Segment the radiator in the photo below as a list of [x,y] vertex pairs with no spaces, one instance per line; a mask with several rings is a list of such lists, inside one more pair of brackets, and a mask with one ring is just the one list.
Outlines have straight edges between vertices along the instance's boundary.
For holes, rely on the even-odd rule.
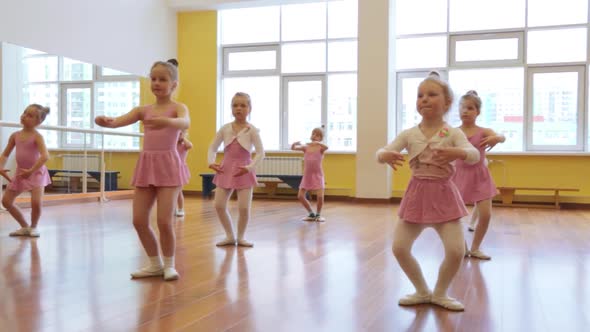
[[[71,170],[80,171],[84,170],[84,154],[63,154],[59,156],[62,157],[62,169],[67,170]],[[89,154],[86,155],[87,163],[87,171],[100,171],[100,159],[99,155]]]
[[256,170],[256,174],[267,175],[303,175],[303,159],[300,157],[292,157],[270,156],[271,157],[266,157],[257,165]]

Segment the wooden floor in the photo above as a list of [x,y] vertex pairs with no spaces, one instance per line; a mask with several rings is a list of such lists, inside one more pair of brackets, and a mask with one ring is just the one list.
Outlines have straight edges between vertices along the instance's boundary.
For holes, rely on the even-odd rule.
[[[450,291],[451,295],[463,301],[466,307],[465,313],[452,313],[427,305],[404,309],[396,304],[399,297],[413,290],[391,254],[392,231],[396,218],[397,205],[327,202],[323,215],[328,219],[324,224],[301,222],[303,209],[293,200],[255,200],[247,239],[256,243],[253,249],[216,248],[214,244],[222,235],[211,201],[189,197],[186,220],[177,223],[177,266],[182,279],[167,283],[159,279],[131,281],[128,273],[142,265],[145,258],[131,223],[131,200],[119,200],[102,204],[97,202],[45,207],[38,239],[8,237],[16,224],[5,211],[0,214],[0,331],[338,331],[588,331],[590,324],[590,211],[495,208],[493,222],[484,247],[493,257],[492,261],[465,260]],[[414,249],[432,288],[442,256],[442,247],[435,233],[428,229],[417,242]]]

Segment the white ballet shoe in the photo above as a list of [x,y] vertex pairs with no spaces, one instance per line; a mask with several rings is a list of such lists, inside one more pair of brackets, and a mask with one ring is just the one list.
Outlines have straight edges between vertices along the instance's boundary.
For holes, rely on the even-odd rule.
[[491,260],[491,256],[487,255],[486,254],[479,250],[474,250],[476,251],[470,251],[469,256],[470,254],[470,258],[471,257],[483,260]]
[[160,267],[145,267],[131,273],[131,277],[134,279],[141,278],[154,277],[163,276],[164,274],[164,269]]
[[464,307],[462,303],[453,298],[449,297],[440,297],[432,296],[430,300],[430,303],[451,311],[464,311]]
[[237,240],[237,244],[238,246],[247,247],[253,247],[254,245],[254,244],[245,240],[241,239],[242,240]]
[[410,306],[422,304],[426,304],[430,303],[431,295],[430,293],[425,294],[421,295],[416,293],[412,294],[407,295],[399,300],[398,304],[404,306]]
[[165,281],[170,281],[179,279],[179,275],[175,268],[171,267],[168,267],[163,269],[163,277]]
[[236,245],[236,240],[232,238],[227,238],[223,240],[217,243],[216,242],[216,246],[223,246]]

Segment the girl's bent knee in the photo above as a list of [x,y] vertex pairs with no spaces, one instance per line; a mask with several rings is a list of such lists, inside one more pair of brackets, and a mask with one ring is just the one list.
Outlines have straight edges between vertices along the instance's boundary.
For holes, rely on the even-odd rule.
[[393,254],[396,258],[401,257],[406,257],[411,255],[411,251],[410,248],[407,247],[394,244],[392,247],[392,250]]
[[446,258],[454,260],[462,260],[464,256],[465,252],[465,248],[463,246],[459,248],[454,248],[450,250],[448,250],[445,254]]

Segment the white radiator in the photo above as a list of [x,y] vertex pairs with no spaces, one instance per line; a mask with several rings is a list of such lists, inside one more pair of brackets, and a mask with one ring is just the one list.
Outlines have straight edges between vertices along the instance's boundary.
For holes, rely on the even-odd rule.
[[[62,157],[62,170],[69,170],[80,171],[84,170],[84,154],[63,154],[59,156]],[[99,155],[89,154],[86,155],[87,161],[87,171],[100,171],[100,160]]]
[[273,156],[269,156],[271,157],[266,157],[257,165],[256,170],[256,174],[265,175],[303,175],[303,158],[299,157],[291,157]]

